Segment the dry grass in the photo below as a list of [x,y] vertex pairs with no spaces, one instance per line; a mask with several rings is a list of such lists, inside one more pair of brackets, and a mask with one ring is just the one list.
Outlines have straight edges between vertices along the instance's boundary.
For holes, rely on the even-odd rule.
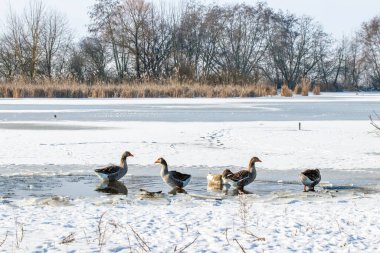
[[205,97],[211,98],[214,97],[256,97],[272,95],[277,95],[277,91],[274,85],[262,83],[247,85],[210,85],[195,83],[182,84],[169,81],[161,84],[152,82],[113,84],[98,83],[91,85],[87,85],[69,81],[58,81],[52,82],[44,81],[31,84],[22,80],[4,84],[0,84],[0,98],[25,98],[29,97],[44,98],[148,98],[169,97],[182,98]]
[[313,88],[313,94],[316,95],[320,95],[320,91],[321,89],[319,85],[315,85]]
[[302,78],[301,83],[302,89],[302,93],[301,91],[302,96],[308,96],[309,91],[310,87],[310,80],[306,78]]
[[283,84],[281,88],[281,96],[287,97],[291,97],[293,96],[293,92],[292,91],[288,86],[287,84]]
[[8,231],[7,231],[3,240],[1,241],[0,242],[0,247],[4,244],[7,239],[8,235]]
[[24,238],[24,226],[23,224],[18,222],[16,218],[15,220],[15,236],[16,244],[16,248],[20,248],[20,244],[21,244]]

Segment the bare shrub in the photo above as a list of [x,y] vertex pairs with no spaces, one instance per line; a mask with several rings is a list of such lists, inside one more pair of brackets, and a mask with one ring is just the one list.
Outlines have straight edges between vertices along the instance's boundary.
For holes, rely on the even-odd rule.
[[133,233],[133,234],[141,249],[146,252],[151,251],[151,249],[147,243],[139,233],[130,225],[129,226],[130,228]]
[[239,216],[242,222],[242,226],[243,230],[244,233],[253,237],[254,239],[254,241],[265,241],[265,237],[260,237],[255,235],[255,234],[248,230],[248,223],[251,218],[250,210],[252,207],[252,203],[249,203],[249,202],[246,195],[244,194],[239,194]]
[[252,206],[252,204],[248,202],[248,200],[245,194],[239,194],[239,216],[242,222],[242,226],[244,230],[244,233],[247,229],[247,225],[249,217],[249,210]]
[[243,253],[247,253],[246,252],[244,248],[240,242],[235,238],[233,240],[237,243]]
[[190,242],[184,246],[178,249],[177,250],[177,246],[175,246],[174,251],[174,252],[178,253],[183,252],[189,247],[196,242],[196,241],[200,235],[199,232],[196,237]]
[[103,213],[102,213],[99,219],[97,227],[97,234],[98,238],[97,239],[100,253],[101,251],[102,253],[102,249],[106,242],[106,238],[107,226],[108,223],[103,220],[104,216],[107,213],[105,212]]
[[15,223],[15,236],[16,244],[16,248],[19,248],[24,238],[24,226],[23,224],[18,222],[16,218]]
[[287,84],[283,84],[281,88],[281,96],[288,97],[292,97],[293,95],[291,88],[290,90]]
[[3,240],[1,241],[0,242],[0,247],[4,244],[7,239],[8,235],[8,231],[7,231]]

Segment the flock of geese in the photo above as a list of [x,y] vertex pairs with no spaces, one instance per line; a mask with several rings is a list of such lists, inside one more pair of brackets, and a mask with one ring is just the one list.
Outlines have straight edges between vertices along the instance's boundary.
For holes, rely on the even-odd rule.
[[[254,181],[257,174],[255,164],[258,162],[263,162],[257,157],[255,156],[250,159],[248,168],[234,173],[229,169],[225,169],[222,174],[209,174],[207,177],[208,185],[215,186],[222,188],[223,186],[236,188],[236,189],[244,191],[244,187],[248,185]],[[182,173],[175,171],[169,171],[167,162],[161,157],[154,162],[161,165],[160,175],[164,182],[172,188],[181,190],[188,185],[191,179],[191,175]],[[112,165],[95,170],[95,173],[103,180],[112,182],[120,179],[127,174],[128,170],[127,161],[127,157],[134,157],[129,151],[125,151],[121,157],[120,166],[116,165]],[[321,178],[320,171],[317,169],[307,169],[299,174],[299,178],[304,187],[304,192],[309,191],[314,191],[314,187],[320,182]]]

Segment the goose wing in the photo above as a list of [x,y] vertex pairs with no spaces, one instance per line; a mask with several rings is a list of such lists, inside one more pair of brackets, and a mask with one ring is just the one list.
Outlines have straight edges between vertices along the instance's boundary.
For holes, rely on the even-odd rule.
[[245,178],[249,177],[249,172],[246,170],[242,170],[236,173],[233,173],[226,175],[226,179],[227,178],[235,182],[237,182],[245,179]]
[[95,172],[110,175],[108,174],[113,174],[117,172],[121,169],[121,167],[116,165],[111,165],[103,168],[97,169],[96,168]]
[[315,181],[320,180],[320,174],[318,170],[310,169],[308,169],[301,173],[310,179],[311,181]]
[[188,174],[184,174],[176,171],[170,171],[169,174],[170,172],[170,177],[175,180],[178,181],[179,181],[183,182],[187,180],[192,176]]

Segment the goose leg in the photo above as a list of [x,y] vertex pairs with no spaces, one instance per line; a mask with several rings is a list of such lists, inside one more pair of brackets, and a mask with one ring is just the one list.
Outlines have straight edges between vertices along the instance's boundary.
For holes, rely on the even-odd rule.
[[308,192],[306,190],[306,186],[304,184],[304,192]]

